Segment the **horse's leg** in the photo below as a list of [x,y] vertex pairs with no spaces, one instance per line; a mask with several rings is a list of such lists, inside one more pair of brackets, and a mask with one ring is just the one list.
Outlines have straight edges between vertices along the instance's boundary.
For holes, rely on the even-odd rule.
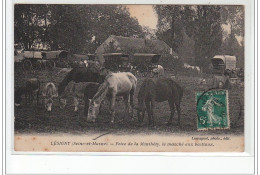
[[74,107],[74,112],[77,112],[78,110],[79,100],[75,95],[74,98],[74,103],[75,109]]
[[28,94],[29,93],[25,92],[25,103],[27,106],[28,102],[28,97],[29,99],[28,95]]
[[33,90],[30,94],[31,98],[31,104],[33,104],[34,98],[34,93]]
[[146,100],[145,103],[148,116],[149,123],[147,124],[150,125],[151,125],[151,104],[150,106],[151,102],[150,100]]
[[169,106],[171,111],[171,115],[169,120],[167,124],[167,125],[171,125],[173,120],[175,109],[175,105],[173,101],[174,100],[168,100]]
[[155,126],[155,122],[154,113],[153,109],[154,109],[155,102],[154,98],[152,98],[151,103],[151,110],[150,108],[151,112],[152,124],[154,126]]
[[84,97],[85,104],[84,109],[84,115],[87,116],[88,114],[89,102],[89,98],[88,97]]
[[37,105],[38,107],[38,103],[40,90],[38,90],[37,93]]
[[181,113],[180,108],[180,101],[179,100],[175,103],[176,107],[178,116],[178,125],[180,126],[181,125],[180,122],[180,117]]
[[134,103],[133,99],[134,95],[134,90],[132,91],[130,91],[130,99],[131,113],[131,117],[133,120],[134,116]]
[[125,105],[125,113],[126,117],[129,117],[129,94],[123,96]]
[[114,123],[115,112],[114,107],[115,105],[116,95],[114,92],[111,97],[110,107],[111,115],[111,123]]

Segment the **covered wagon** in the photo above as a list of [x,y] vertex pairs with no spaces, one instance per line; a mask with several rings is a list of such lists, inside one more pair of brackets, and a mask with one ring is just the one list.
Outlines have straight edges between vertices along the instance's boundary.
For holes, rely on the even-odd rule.
[[33,68],[39,69],[46,68],[52,68],[56,67],[56,64],[59,63],[68,56],[68,52],[63,50],[60,50],[56,51],[24,51],[24,54],[23,67],[25,70],[29,70]]
[[135,53],[134,56],[132,66],[133,64],[133,72],[138,76],[148,76],[150,73],[150,76],[153,76],[153,69],[158,68],[158,63],[160,59],[161,55],[157,54],[149,53]]
[[214,78],[214,86],[217,87],[227,87],[227,84],[229,84],[229,82],[232,84],[236,83],[238,79],[236,75],[236,61],[237,61],[235,56],[225,55],[217,55],[212,58],[211,59],[212,67],[212,71]]
[[120,71],[130,71],[131,67],[131,65],[129,55],[122,53],[104,53],[106,54],[102,54],[102,55],[104,59],[103,67],[104,67],[110,70],[115,72]]
[[211,61],[213,68],[212,73],[215,74],[224,74],[226,70],[227,71],[235,71],[236,69],[236,58],[235,56],[225,55],[218,55],[214,56],[211,60]]

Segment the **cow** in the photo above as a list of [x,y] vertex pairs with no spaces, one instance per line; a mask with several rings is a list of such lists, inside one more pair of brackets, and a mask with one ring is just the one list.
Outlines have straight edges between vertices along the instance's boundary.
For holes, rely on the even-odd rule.
[[37,99],[36,97],[37,103],[38,106],[38,101],[40,89],[40,81],[36,78],[32,78],[27,80],[23,86],[19,87],[15,90],[15,106],[20,106],[20,105],[22,101],[22,95],[25,95],[26,104],[32,104],[34,99],[34,95],[36,92]]
[[49,82],[48,82],[44,88],[42,92],[42,96],[44,97],[44,105],[47,111],[50,112],[52,110],[53,98],[58,97],[58,95],[56,87],[54,84],[55,83]]

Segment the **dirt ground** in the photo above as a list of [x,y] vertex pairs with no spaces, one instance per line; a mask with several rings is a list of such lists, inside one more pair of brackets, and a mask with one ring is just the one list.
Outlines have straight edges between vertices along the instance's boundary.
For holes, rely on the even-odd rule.
[[[180,76],[180,72],[176,79],[176,80],[184,89],[184,94],[181,105],[181,121],[182,127],[177,127],[177,114],[175,111],[175,119],[172,126],[167,126],[166,124],[170,115],[170,109],[167,102],[157,103],[154,111],[156,119],[156,127],[152,128],[148,127],[148,119],[147,114],[142,126],[140,126],[137,119],[136,112],[134,121],[124,117],[124,106],[123,101],[116,101],[116,116],[114,125],[109,123],[110,119],[108,112],[108,106],[103,107],[97,121],[97,122],[93,124],[87,123],[83,111],[84,102],[82,100],[79,112],[74,112],[73,100],[71,94],[68,98],[68,103],[65,109],[59,109],[58,99],[54,99],[53,109],[51,113],[47,113],[41,101],[42,97],[40,97],[40,104],[37,106],[35,101],[32,105],[28,106],[22,103],[20,108],[15,108],[15,133],[62,133],[79,134],[87,132],[98,132],[109,131],[112,129],[115,134],[132,134],[143,133],[147,134],[158,133],[162,134],[166,133],[193,134],[234,134],[236,135],[244,133],[244,113],[240,106],[244,106],[244,88],[239,86],[233,86],[231,90],[229,90],[229,113],[231,126],[229,130],[197,131],[197,118],[196,109],[195,92],[206,90],[212,86],[212,78],[209,76],[205,76],[207,84],[203,85],[199,85],[198,81],[200,77],[198,76]],[[56,70],[24,71],[17,69],[15,71],[15,78],[14,83],[15,87],[21,86],[27,78],[38,78],[41,82],[41,88],[43,88],[47,82],[53,82],[57,87],[67,73],[59,68],[54,69]],[[134,100],[137,105],[137,95],[139,91],[139,88],[144,78],[138,78],[138,85]],[[239,116],[240,110],[241,110],[243,115]]]

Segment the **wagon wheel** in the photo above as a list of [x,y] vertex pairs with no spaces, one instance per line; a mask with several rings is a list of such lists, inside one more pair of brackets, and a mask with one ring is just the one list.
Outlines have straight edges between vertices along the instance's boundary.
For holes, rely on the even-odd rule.
[[63,60],[63,61],[58,62],[58,66],[64,68],[71,68],[70,62],[68,61]]
[[42,68],[42,63],[38,61],[37,61],[35,66],[37,70],[41,70]]
[[141,71],[142,69],[142,75],[143,77],[147,77],[147,76],[149,72],[149,70],[147,66],[145,65],[143,65]]
[[139,65],[137,67],[136,65],[135,71],[135,75],[138,77],[142,77],[143,76],[143,72],[142,68],[143,70],[143,66]]
[[118,71],[118,67],[116,63],[112,64],[111,64],[109,68],[110,68],[111,71]]
[[23,63],[23,69],[26,70],[31,70],[32,68],[32,64],[30,60],[25,60]]
[[152,78],[156,75],[155,74],[152,69],[151,71],[150,69],[149,73],[149,77]]
[[47,61],[46,66],[46,67],[51,70],[55,68],[56,67],[56,63],[54,61],[51,60]]

